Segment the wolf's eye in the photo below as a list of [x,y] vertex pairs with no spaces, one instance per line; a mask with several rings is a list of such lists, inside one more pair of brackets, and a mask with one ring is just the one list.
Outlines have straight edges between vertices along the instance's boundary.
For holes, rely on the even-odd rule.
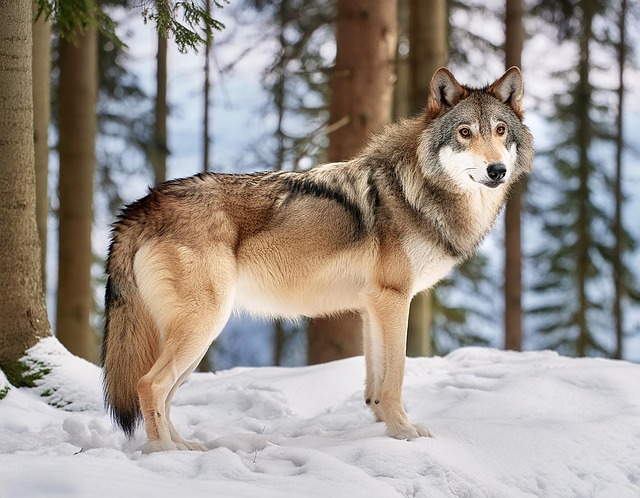
[[500,136],[503,136],[506,132],[506,127],[503,125],[498,125],[496,129],[496,133]]
[[459,133],[461,137],[466,138],[470,138],[472,133],[470,128],[468,127],[462,127],[459,129]]

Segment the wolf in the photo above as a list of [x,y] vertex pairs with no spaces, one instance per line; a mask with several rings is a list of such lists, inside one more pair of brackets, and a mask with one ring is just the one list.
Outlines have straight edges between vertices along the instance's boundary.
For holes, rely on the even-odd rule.
[[314,317],[354,310],[362,313],[366,375],[364,398],[377,420],[385,422],[388,436],[406,440],[433,435],[426,426],[409,422],[402,401],[407,322],[410,302],[413,295],[429,288],[474,253],[494,223],[513,183],[532,169],[533,139],[523,120],[523,82],[520,70],[514,66],[493,83],[478,89],[460,84],[449,70],[441,67],[432,78],[426,108],[416,116],[385,127],[351,160],[318,166],[306,172],[261,172],[250,174],[203,174],[165,182],[123,209],[114,225],[106,266],[105,325],[102,352],[105,403],[115,422],[131,438],[140,419],[144,419],[149,451],[179,449],[206,450],[202,443],[184,441],[170,420],[171,400],[179,386],[191,374],[236,307],[260,315],[289,318],[301,316]]

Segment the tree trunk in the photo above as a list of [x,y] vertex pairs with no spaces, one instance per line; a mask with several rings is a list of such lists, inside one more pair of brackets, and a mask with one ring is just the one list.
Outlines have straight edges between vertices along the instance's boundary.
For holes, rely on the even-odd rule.
[[[397,13],[397,0],[378,1],[370,0],[338,0],[336,31],[336,63],[332,79],[332,99],[330,109],[330,122],[334,123],[346,117],[349,123],[330,135],[328,158],[329,162],[346,160],[353,156],[366,142],[371,133],[376,132],[391,119],[393,91],[394,61],[397,39],[396,17]],[[309,321],[308,335],[309,341],[308,362],[312,364],[362,354],[361,337],[362,323],[359,315],[354,312],[337,317],[313,319]]]
[[59,145],[60,163],[59,186],[59,271],[57,300],[56,331],[58,339],[74,354],[92,361],[97,360],[97,343],[90,321],[94,301],[91,279],[91,268],[93,257],[91,241],[93,194],[93,179],[95,167],[94,147],[96,131],[97,65],[97,33],[95,27],[87,27],[83,33],[78,35],[76,45],[60,39],[59,58],[60,74],[58,99],[59,105]]
[[[51,51],[50,44],[51,30],[50,25],[43,14],[33,25],[33,46],[32,50],[34,126],[35,165],[36,187],[36,220],[41,249],[41,270],[43,287],[46,291],[47,222],[48,218],[48,128],[50,117],[50,97]],[[34,19],[38,9],[38,1],[33,1],[33,13]]]
[[[208,33],[206,37],[204,57],[205,57],[204,74],[204,107],[203,140],[203,171],[205,172],[210,171],[210,118],[209,114],[210,100],[210,57],[212,40],[212,36]],[[211,9],[211,0],[205,0],[205,7],[208,13]]]
[[[522,198],[526,189],[526,180],[524,176],[513,188],[507,201],[505,212],[505,243],[504,318],[504,346],[506,350],[522,351],[522,275],[521,220]],[[513,66],[521,67],[521,61],[524,33],[522,20],[523,10],[522,0],[506,0],[506,16],[505,65],[507,69]]]
[[392,117],[394,121],[411,115],[412,113],[410,98],[411,93],[410,54],[409,38],[411,11],[411,7],[410,0],[398,0],[397,27],[398,25],[398,43],[395,64],[394,104]]
[[[273,88],[274,103],[277,113],[277,124],[275,132],[275,137],[278,144],[277,146],[274,170],[279,171],[283,169],[285,158],[285,142],[284,121],[286,109],[286,93],[285,88],[286,74],[286,60],[283,55],[279,60],[276,68],[276,72],[278,79]],[[281,319],[275,318],[273,322],[274,365],[278,366],[282,365],[286,339],[283,323]],[[278,45],[278,51],[284,55],[287,47],[287,41],[285,35],[286,25],[290,7],[290,2],[287,0],[282,0],[279,4],[278,20],[279,22]]]
[[431,290],[416,295],[412,300],[410,306],[407,333],[407,344],[406,349],[407,355],[412,357],[427,356],[431,354],[433,314],[433,303]]
[[411,100],[412,111],[416,113],[426,106],[431,80],[437,69],[447,64],[448,56],[448,13],[446,0],[432,0],[428,2],[421,0],[411,0],[410,32]]
[[280,366],[283,364],[284,354],[284,350],[286,342],[286,336],[283,321],[280,319],[275,319],[273,323],[274,333],[274,360],[273,362],[275,366]]
[[587,316],[588,303],[586,286],[590,264],[589,249],[591,245],[589,208],[590,204],[588,183],[590,171],[590,165],[588,152],[592,133],[589,112],[591,101],[592,88],[589,81],[590,63],[590,42],[593,36],[592,31],[592,24],[595,7],[592,0],[583,0],[581,4],[582,14],[582,29],[580,35],[580,52],[578,92],[576,98],[578,136],[579,176],[578,196],[580,204],[578,218],[577,264],[576,269],[579,308],[577,316],[578,333],[577,348],[577,356],[585,356],[589,340],[589,330]]
[[[431,79],[438,68],[446,65],[448,57],[448,13],[446,0],[435,0],[428,2],[421,0],[411,0],[410,25],[409,35],[410,39],[410,105],[413,113],[419,112],[426,104],[429,92]],[[407,335],[407,355],[412,356],[428,356],[431,352],[432,337],[433,297],[431,292],[424,292],[415,296],[411,302]]]
[[20,372],[15,369],[15,361],[23,356],[26,350],[51,333],[45,306],[40,264],[40,248],[35,218],[36,203],[33,136],[32,53],[32,13],[30,0],[8,2],[3,5],[0,20],[0,115],[0,210],[0,310],[0,367],[11,382],[18,384]]
[[616,168],[614,189],[615,203],[615,214],[614,224],[615,246],[613,254],[614,280],[614,315],[616,334],[616,344],[615,359],[623,359],[624,327],[624,320],[622,308],[622,301],[626,292],[623,274],[623,255],[626,249],[624,242],[624,230],[622,220],[622,205],[623,201],[622,182],[622,155],[624,147],[623,133],[624,83],[624,73],[626,58],[626,26],[627,0],[621,0],[618,26],[620,31],[617,47],[618,63],[617,115],[616,130]]
[[158,32],[157,39],[157,61],[156,84],[155,115],[154,133],[153,142],[150,152],[149,157],[154,173],[154,181],[156,185],[165,181],[167,172],[166,161],[168,153],[167,136],[167,118],[168,114],[167,93],[167,39]]

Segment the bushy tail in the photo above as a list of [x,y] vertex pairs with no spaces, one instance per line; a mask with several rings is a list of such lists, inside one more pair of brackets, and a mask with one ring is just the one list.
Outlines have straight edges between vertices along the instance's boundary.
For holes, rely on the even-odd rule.
[[[130,439],[142,418],[137,391],[138,380],[151,369],[159,354],[159,333],[150,315],[141,299],[139,292],[134,282],[132,269],[133,251],[127,251],[114,240],[111,247],[107,267],[108,278],[105,295],[105,313],[106,317],[102,348],[103,384],[105,405],[115,423],[116,423]],[[120,255],[118,251],[126,253]]]

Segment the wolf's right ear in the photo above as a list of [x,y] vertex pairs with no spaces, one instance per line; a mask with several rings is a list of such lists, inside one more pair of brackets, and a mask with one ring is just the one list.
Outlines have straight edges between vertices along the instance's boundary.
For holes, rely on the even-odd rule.
[[459,100],[467,96],[469,92],[461,85],[457,81],[451,72],[446,67],[442,67],[436,71],[431,81],[428,103],[428,114],[433,119],[445,113],[458,103]]
[[504,75],[488,87],[488,91],[495,96],[502,102],[510,106],[519,118],[523,120],[523,109],[522,105],[523,93],[523,80],[521,72],[518,67],[514,66],[506,71]]

